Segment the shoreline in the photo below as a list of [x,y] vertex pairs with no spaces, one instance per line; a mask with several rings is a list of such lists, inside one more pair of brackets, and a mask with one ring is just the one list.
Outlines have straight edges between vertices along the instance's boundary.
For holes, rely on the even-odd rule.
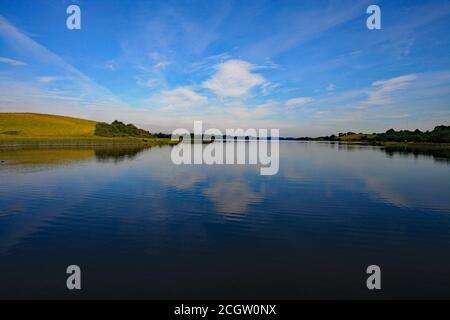
[[125,138],[88,138],[76,137],[72,138],[66,137],[68,138],[28,138],[6,139],[0,139],[0,147],[41,146],[59,146],[63,147],[72,146],[111,146],[120,145],[145,146],[168,145],[175,145],[179,143],[178,141],[173,141],[168,138]]

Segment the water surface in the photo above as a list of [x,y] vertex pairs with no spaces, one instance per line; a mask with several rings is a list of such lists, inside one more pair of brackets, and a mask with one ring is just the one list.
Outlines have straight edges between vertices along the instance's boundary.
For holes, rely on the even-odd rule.
[[[276,176],[261,176],[259,166],[239,165],[187,165],[175,166],[170,160],[171,147],[135,148],[10,149],[0,151],[0,298],[7,298],[262,298],[450,298],[450,166],[448,161],[428,155],[388,153],[377,147],[344,145],[328,143],[281,142],[280,147],[280,170]],[[373,263],[382,268],[382,292],[373,292],[366,290],[366,268]],[[82,291],[72,292],[66,289],[66,266],[78,264],[82,270]]]

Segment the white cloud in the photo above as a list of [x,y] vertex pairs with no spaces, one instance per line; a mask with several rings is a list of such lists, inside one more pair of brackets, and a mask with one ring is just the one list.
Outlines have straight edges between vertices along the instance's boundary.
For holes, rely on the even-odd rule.
[[165,70],[167,66],[168,66],[172,63],[166,57],[155,51],[154,52],[150,52],[149,55],[150,58],[155,61],[155,65],[154,63],[153,68],[155,71]]
[[25,62],[13,59],[4,57],[0,57],[0,62],[2,62],[8,64],[12,66],[18,66],[27,64]]
[[204,58],[200,61],[194,62],[189,65],[185,68],[186,72],[190,73],[194,73],[201,72],[207,70],[213,66],[223,62],[230,59],[229,53],[225,52],[223,53],[214,55]]
[[216,66],[217,72],[208,80],[203,83],[203,87],[210,90],[220,97],[239,97],[248,94],[251,89],[255,87],[266,83],[266,79],[259,74],[251,73],[255,66],[243,60],[230,60]]
[[58,81],[70,80],[71,79],[66,77],[50,76],[41,76],[36,78],[37,81],[45,83],[49,83],[53,82]]
[[328,91],[334,91],[336,87],[336,85],[332,83],[328,84],[328,85],[326,89]]
[[167,61],[160,61],[158,62],[152,67],[156,70],[162,70],[166,69],[167,66],[171,64],[171,62]]
[[277,88],[280,87],[280,84],[276,83],[266,82],[265,83],[261,85],[261,91],[264,96],[268,95],[270,93]]
[[155,87],[160,81],[159,79],[155,78],[146,78],[142,76],[135,76],[136,84],[142,87],[146,87],[151,88]]
[[168,109],[192,107],[203,103],[207,101],[207,97],[198,94],[191,89],[187,87],[179,87],[172,90],[166,90],[155,96],[151,100],[162,106],[164,109]]
[[285,102],[285,106],[290,107],[295,107],[303,105],[309,103],[313,101],[313,99],[309,97],[297,97],[299,98],[294,98],[289,100]]
[[377,81],[372,84],[376,89],[368,93],[368,103],[370,104],[381,105],[389,103],[394,96],[406,88],[411,85],[412,81],[418,79],[416,74],[407,75],[401,76],[386,80]]

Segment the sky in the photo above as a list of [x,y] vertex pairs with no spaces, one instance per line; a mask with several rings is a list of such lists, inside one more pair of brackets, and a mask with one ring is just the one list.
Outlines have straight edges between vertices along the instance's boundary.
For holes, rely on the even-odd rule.
[[[317,136],[349,131],[360,132],[381,132],[390,128],[427,130],[443,124],[450,125],[450,1],[400,1],[348,0],[280,1],[221,1],[57,0],[0,0],[0,112],[33,112],[66,115],[108,122],[118,120],[136,124],[153,132],[170,132],[179,127],[192,131],[194,120],[202,120],[204,128],[255,128],[280,129],[281,136]],[[366,7],[376,3],[381,9],[381,30],[368,30]],[[66,27],[67,7],[74,4],[81,9],[81,30],[70,30]]]

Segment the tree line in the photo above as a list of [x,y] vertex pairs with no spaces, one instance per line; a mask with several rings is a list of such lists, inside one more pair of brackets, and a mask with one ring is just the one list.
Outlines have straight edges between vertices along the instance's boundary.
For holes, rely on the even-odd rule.
[[383,142],[389,141],[400,142],[417,142],[440,143],[450,143],[450,126],[440,125],[442,126],[437,126],[431,131],[422,131],[418,129],[413,131],[407,130],[401,130],[397,131],[393,129],[389,129],[384,133],[377,133],[367,134],[351,132],[335,134],[328,136],[323,136],[315,138],[308,137],[290,138],[282,138],[282,140],[312,141],[360,141]]
[[162,133],[151,133],[143,129],[138,128],[132,124],[126,124],[122,122],[115,120],[110,124],[103,122],[97,122],[95,130],[95,135],[99,136],[108,137],[128,137],[151,138],[170,138],[170,135]]

